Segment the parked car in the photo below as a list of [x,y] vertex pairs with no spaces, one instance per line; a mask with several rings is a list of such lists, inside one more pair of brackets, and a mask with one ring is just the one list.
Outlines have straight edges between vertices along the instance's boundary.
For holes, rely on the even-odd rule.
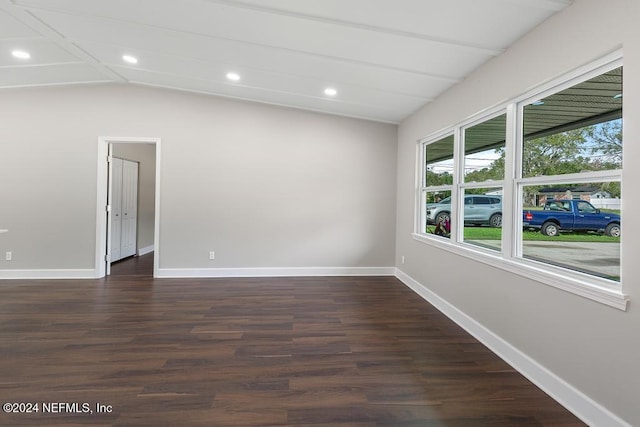
[[[501,227],[502,223],[502,201],[501,196],[493,195],[479,195],[473,194],[464,196],[464,220],[465,224],[488,225],[495,227]],[[426,212],[427,220],[427,224],[436,224],[446,219],[450,219],[451,207],[451,198],[448,197],[439,202],[428,204]]]
[[526,229],[535,229],[540,230],[542,234],[549,236],[555,236],[559,234],[561,230],[566,231],[590,231],[603,233],[609,236],[616,237],[620,237],[621,233],[621,219],[619,215],[601,211],[588,202],[583,200],[552,200],[545,203],[543,210],[525,210],[523,213],[523,227]]

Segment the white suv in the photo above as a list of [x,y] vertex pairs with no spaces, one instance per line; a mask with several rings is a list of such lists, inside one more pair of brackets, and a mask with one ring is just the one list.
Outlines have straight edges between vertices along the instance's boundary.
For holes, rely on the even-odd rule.
[[[477,225],[487,224],[493,227],[501,227],[502,223],[502,201],[501,196],[483,195],[471,194],[473,195],[466,195],[464,199],[464,218],[465,224],[479,224]],[[426,213],[427,219],[427,224],[437,224],[450,216],[451,210],[451,199],[448,197],[437,203],[428,204]]]

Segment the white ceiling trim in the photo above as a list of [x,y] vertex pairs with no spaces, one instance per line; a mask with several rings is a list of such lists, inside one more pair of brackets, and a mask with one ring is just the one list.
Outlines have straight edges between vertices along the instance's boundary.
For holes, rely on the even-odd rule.
[[211,3],[221,4],[233,7],[253,10],[265,13],[286,16],[306,20],[326,23],[346,27],[359,29],[379,33],[399,36],[464,48],[477,51],[487,55],[496,56],[503,53],[504,49],[470,43],[459,40],[448,39],[435,36],[430,36],[413,32],[402,31],[394,29],[342,20],[311,15],[277,8],[260,6],[243,2],[239,0],[202,0]]
[[[180,73],[168,71],[160,71],[157,69],[149,69],[137,66],[135,67],[107,61],[102,61],[105,65],[111,68],[142,71],[173,76],[177,78],[184,76],[188,78],[205,82],[210,82],[223,83],[235,87],[251,88],[266,91],[295,94],[295,95],[314,99],[327,99],[321,96],[306,94],[300,91],[290,91],[278,89],[268,89],[243,83],[229,83],[221,78],[216,79],[209,76],[205,78],[196,76],[197,73]],[[374,91],[384,96],[392,98],[403,98],[412,99],[422,104],[432,101],[435,98],[395,91],[391,91],[384,89],[364,86],[351,83],[345,83],[340,86],[344,89],[351,87],[370,91]],[[314,83],[317,87],[321,87],[325,84],[326,80],[305,76],[293,74],[289,74],[288,77],[293,80],[301,80]],[[184,61],[188,60],[192,63],[200,63],[204,66],[209,65],[231,68],[231,64],[218,63],[202,61],[196,59],[183,57],[179,60]],[[246,67],[243,68],[247,69],[251,69],[257,73],[275,76],[282,76],[284,73],[276,73],[268,70]],[[339,99],[331,99],[332,102],[353,104],[356,105],[364,105],[366,104],[346,101]],[[163,56],[170,57],[175,55],[159,54]]]
[[[381,106],[352,102],[336,99],[330,99],[320,96],[303,95],[297,92],[282,90],[277,90],[239,84],[228,85],[223,82],[214,82],[196,77],[182,77],[183,83],[182,87],[172,83],[177,75],[171,73],[120,66],[115,67],[127,76],[130,83],[153,87],[166,88],[219,96],[242,100],[250,100],[261,103],[292,108],[292,103],[285,101],[294,98],[307,101],[299,104],[298,108],[306,110],[394,124],[398,124],[404,116],[408,115],[424,104],[423,100],[416,100],[412,109],[405,111],[389,111],[392,109]],[[250,96],[254,91],[262,93],[267,92],[272,95],[266,101]],[[368,114],[358,114],[353,111],[366,111]],[[394,113],[398,117],[390,119]],[[207,86],[201,86],[204,82]]]
[[562,10],[571,4],[575,0],[503,0],[503,1],[520,5],[546,10],[557,12]]
[[82,60],[89,64],[101,73],[108,79],[119,82],[126,82],[126,79],[116,73],[112,70],[99,63],[95,58],[66,39],[60,34],[28,11],[13,2],[6,0],[0,4],[0,9],[39,32],[65,50],[77,56]]
[[[396,124],[464,79],[484,63],[501,54],[526,33],[570,4],[569,0],[373,0],[124,0],[0,0],[0,88],[117,82],[169,88]],[[10,54],[17,49],[27,51],[31,58],[20,58]],[[137,65],[124,64],[123,55],[138,57]],[[226,76],[231,71],[242,76],[239,82],[229,81]],[[336,88],[337,96],[324,95],[327,87]]]
[[151,83],[144,81],[131,80],[129,83],[141,86],[179,91],[204,95],[215,96],[242,101],[247,101],[260,104],[270,105],[278,107],[291,108],[300,110],[326,114],[335,115],[357,119],[397,125],[402,121],[400,120],[390,120],[384,117],[376,117],[372,115],[362,115],[337,112],[326,109],[307,107],[302,108],[293,106],[287,103],[281,103],[273,101],[261,100],[249,97],[245,97],[236,95],[231,95],[224,93],[212,91],[207,91],[199,89],[187,88],[180,86],[156,83]]
[[[406,73],[410,73],[449,82],[454,84],[461,82],[462,78],[422,71],[416,68],[401,67],[375,62],[295,49],[287,47],[277,46],[229,37],[224,37],[193,31],[189,31],[150,24],[142,23],[138,21],[97,15],[81,15],[73,12],[37,6],[28,6],[29,10],[49,12],[79,19],[89,19],[119,25],[126,24],[133,27],[146,28],[167,33],[174,36],[189,35],[201,37],[213,40],[222,40],[277,51],[289,52],[294,54],[326,59],[331,61],[355,64],[363,66],[379,68]],[[75,37],[60,37],[56,31],[47,26],[37,17],[28,11],[23,11],[27,16],[45,26],[48,31],[52,31],[60,38],[60,42],[66,45],[84,55],[88,54],[76,45],[80,40]],[[503,50],[488,50],[462,45],[449,44],[449,45],[490,56],[497,56]],[[423,38],[413,38],[433,43],[444,44],[444,43]],[[206,2],[217,3],[217,1],[201,0]],[[90,54],[88,59],[96,61]],[[402,33],[396,36],[403,37]],[[219,4],[225,4],[222,0]],[[158,54],[163,52],[154,51]]]

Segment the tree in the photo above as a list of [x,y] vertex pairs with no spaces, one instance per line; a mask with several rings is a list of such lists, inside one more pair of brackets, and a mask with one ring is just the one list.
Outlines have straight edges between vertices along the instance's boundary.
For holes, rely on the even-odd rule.
[[525,141],[523,152],[523,177],[557,175],[571,173],[578,173],[585,170],[593,170],[588,157],[583,156],[584,150],[594,131],[593,125],[586,127],[554,134],[531,140]]
[[592,155],[601,155],[601,162],[605,165],[606,169],[622,168],[622,119],[607,122],[596,126],[593,135],[593,140],[597,143],[592,149]]
[[[622,168],[622,123],[620,119],[608,122],[558,133],[525,141],[523,149],[523,158],[522,171],[524,177],[559,175],[587,171],[610,170]],[[466,181],[480,181],[488,179],[502,179],[504,172],[505,153],[503,147],[497,151],[502,155],[487,168],[467,174]],[[620,183],[616,182],[598,184],[601,189],[608,192],[614,197],[621,197]],[[540,187],[528,186],[525,191],[525,200],[530,200]]]
[[504,148],[495,149],[495,152],[499,153],[500,157],[490,163],[489,166],[478,170],[474,170],[465,174],[465,182],[481,182],[489,180],[504,180],[505,169]]
[[[557,133],[524,141],[523,148],[522,177],[548,176],[582,172],[587,171],[613,170],[622,168],[622,119],[611,121]],[[497,148],[500,157],[481,169],[471,171],[465,174],[465,182],[481,182],[489,180],[503,180],[505,175],[505,148]],[[453,183],[453,176],[448,172],[435,173],[428,169],[427,174],[428,185],[432,186],[449,184]],[[608,192],[614,197],[621,197],[620,182],[605,182],[597,184],[601,189]],[[538,192],[541,186],[526,186],[524,196],[526,200],[533,200],[533,195]]]
[[428,186],[451,185],[453,182],[453,178],[452,174],[446,171],[438,173],[427,169],[426,181]]

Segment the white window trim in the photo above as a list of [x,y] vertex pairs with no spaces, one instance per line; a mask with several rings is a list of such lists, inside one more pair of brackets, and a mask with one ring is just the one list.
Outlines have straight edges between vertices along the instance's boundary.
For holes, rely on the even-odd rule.
[[[426,180],[426,171],[424,167],[426,164],[426,148],[429,144],[434,143],[442,139],[453,136],[454,142],[454,151],[458,144],[458,139],[459,132],[449,130],[444,132],[440,132],[435,134],[424,142],[417,145],[418,149],[418,159],[417,170],[423,171],[416,176],[417,187],[416,196],[416,206],[425,205],[425,196],[428,192],[445,191],[451,192],[452,199],[451,210],[454,211],[457,209],[457,201],[453,199],[455,184],[456,186],[455,176],[452,184],[439,185],[435,186],[428,186]],[[416,217],[415,230],[421,233],[426,224],[426,208],[416,210]],[[455,229],[455,223],[451,226]],[[427,235],[426,231],[424,234]]]
[[575,294],[620,310],[626,311],[629,300],[628,296],[623,294],[619,289],[613,289],[608,281],[600,280],[596,277],[577,272],[530,260],[505,258],[498,252],[487,250],[481,247],[469,244],[457,244],[448,240],[424,234],[414,233],[412,236],[414,240],[439,248],[463,257],[468,258],[549,286]]
[[[545,177],[520,178],[522,111],[523,106],[545,96],[565,89],[622,65],[622,51],[618,50],[603,58],[546,83],[506,103],[483,111],[453,126],[443,129],[417,142],[416,212],[413,239],[467,258],[475,260],[518,275],[621,310],[626,311],[630,297],[622,292],[623,282],[617,283],[592,275],[521,257],[521,234],[513,232],[522,226],[522,216],[514,206],[522,206],[520,189],[527,184],[550,182],[557,183],[569,183],[603,181],[622,181],[622,170],[604,171]],[[422,231],[425,217],[424,195],[427,191],[450,190],[452,197],[452,211],[463,218],[456,205],[462,189],[501,186],[503,190],[503,235],[501,252],[463,242],[457,230],[457,221],[453,221],[450,239],[430,235]],[[507,116],[505,176],[504,181],[490,181],[475,183],[464,183],[461,178],[464,155],[461,138],[464,129],[506,112]],[[425,180],[425,146],[449,135],[454,135],[454,163],[453,186],[427,187]]]

